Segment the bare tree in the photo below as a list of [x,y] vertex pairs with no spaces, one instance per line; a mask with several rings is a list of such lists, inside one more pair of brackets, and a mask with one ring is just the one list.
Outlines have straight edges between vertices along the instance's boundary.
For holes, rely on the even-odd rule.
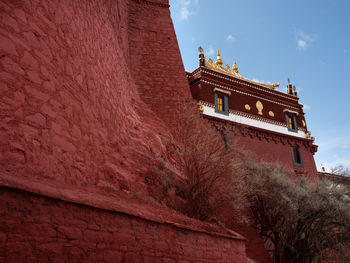
[[191,217],[197,218],[201,220],[208,220],[216,217],[223,207],[229,207],[234,210],[238,211],[244,203],[243,187],[241,177],[241,168],[240,155],[244,154],[235,143],[231,143],[230,149],[226,148],[223,137],[207,120],[201,117],[198,111],[193,110],[195,106],[189,104],[182,107],[176,112],[178,121],[173,133],[177,144],[174,155],[186,179],[186,203],[184,213]]
[[343,165],[344,164],[340,164],[336,166],[331,168],[331,173],[333,174],[345,176],[349,176],[350,178],[350,168]]
[[350,207],[349,188],[331,183],[327,181],[322,181],[317,184],[310,184],[305,179],[295,178],[292,173],[278,165],[266,164],[257,164],[249,161],[246,165],[246,173],[245,177],[246,183],[250,185],[248,196],[250,206],[254,219],[254,224],[266,242],[272,242],[274,246],[274,256],[275,262],[323,262],[336,258],[337,262],[349,262],[346,254],[350,248]]

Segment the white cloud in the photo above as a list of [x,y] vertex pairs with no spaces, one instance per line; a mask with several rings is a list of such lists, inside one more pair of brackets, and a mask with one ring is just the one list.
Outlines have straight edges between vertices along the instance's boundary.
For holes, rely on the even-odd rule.
[[194,4],[197,5],[199,4],[199,0],[194,0]]
[[328,171],[333,167],[338,166],[336,165],[342,164],[345,166],[350,167],[350,138],[347,134],[349,133],[350,129],[348,128],[342,128],[342,134],[339,134],[339,130],[336,130],[329,132],[327,138],[320,139],[318,143],[316,138],[316,144],[319,144],[318,152],[315,157],[316,157],[319,168],[321,164]]
[[182,7],[180,13],[180,19],[183,20],[187,20],[188,18],[191,14],[191,13],[188,8],[189,7]]
[[300,39],[297,41],[298,49],[305,50],[306,49],[308,44],[307,43],[307,42],[301,39]]
[[311,43],[315,42],[317,39],[318,38],[314,35],[309,35],[305,33],[301,30],[297,30],[295,33],[297,44],[297,48],[300,50],[305,50],[309,47]]
[[311,110],[311,106],[306,104],[304,104],[303,107],[304,110],[309,111]]
[[180,11],[180,20],[188,20],[189,16],[193,13],[190,10],[191,1],[189,0],[181,0],[180,5],[181,6]]
[[207,53],[205,54],[209,56],[214,55],[215,52],[212,46],[210,45],[209,45],[205,53]]
[[231,43],[235,41],[237,39],[235,37],[230,34],[226,37],[226,41],[231,42]]
[[257,82],[263,84],[271,85],[274,84],[272,81],[259,80],[259,79],[254,78],[250,80],[253,80],[251,81]]

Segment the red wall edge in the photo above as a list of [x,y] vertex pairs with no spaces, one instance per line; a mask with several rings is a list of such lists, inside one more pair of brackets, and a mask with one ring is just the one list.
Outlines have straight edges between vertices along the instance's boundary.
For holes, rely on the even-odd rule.
[[247,259],[245,253],[245,241],[241,239],[230,238],[186,229],[169,224],[149,221],[142,218],[64,201],[9,188],[2,187],[0,191],[0,262],[7,262],[146,262],[228,262],[245,263]]

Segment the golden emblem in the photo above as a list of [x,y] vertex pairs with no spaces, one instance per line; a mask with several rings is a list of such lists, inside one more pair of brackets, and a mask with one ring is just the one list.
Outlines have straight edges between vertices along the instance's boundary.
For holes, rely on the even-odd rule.
[[274,117],[274,112],[273,111],[269,111],[269,115],[270,117]]
[[303,127],[307,126],[306,125],[305,121],[303,119],[302,122]]
[[204,108],[203,105],[202,105],[199,103],[197,104],[198,106],[199,111],[203,113],[204,112]]
[[262,111],[263,109],[263,104],[259,101],[256,102],[256,107],[258,111],[259,116],[260,115],[263,115]]
[[251,110],[251,108],[249,104],[246,104],[245,107],[246,110]]
[[305,135],[305,136],[307,139],[311,138],[311,132],[309,130]]

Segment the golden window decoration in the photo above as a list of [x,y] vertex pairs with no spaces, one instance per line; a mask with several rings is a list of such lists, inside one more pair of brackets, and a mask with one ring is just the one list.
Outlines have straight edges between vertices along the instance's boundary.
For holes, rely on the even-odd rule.
[[219,111],[223,111],[223,98],[220,96],[218,96],[217,101],[218,109]]

